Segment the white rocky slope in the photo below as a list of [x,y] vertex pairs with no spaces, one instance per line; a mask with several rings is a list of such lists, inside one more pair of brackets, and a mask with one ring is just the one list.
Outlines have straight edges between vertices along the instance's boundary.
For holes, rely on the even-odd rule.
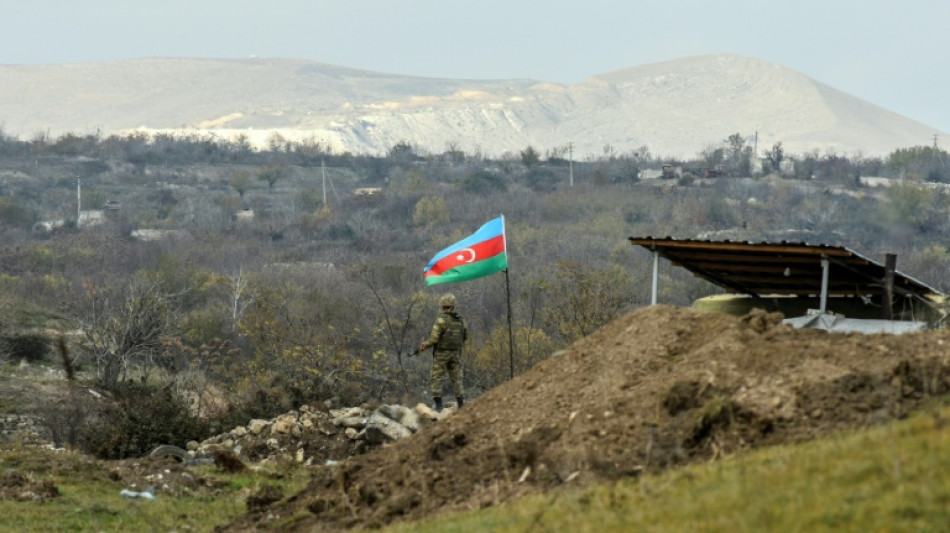
[[378,154],[404,140],[435,154],[450,146],[494,156],[532,146],[543,153],[573,143],[575,159],[602,154],[607,145],[618,153],[630,153],[646,146],[653,154],[688,158],[738,132],[763,150],[780,141],[789,153],[818,151],[850,154],[881,155],[901,147],[928,144],[937,130],[848,95],[788,69],[756,59],[729,55],[693,57],[606,73],[578,84],[562,85],[529,80],[443,80],[376,73],[299,60],[275,59],[222,60],[204,59],[144,59],[85,64],[15,66],[0,64],[0,126],[6,134],[26,138],[41,132],[55,137],[68,132],[109,134],[135,129],[211,134],[228,138],[241,134],[255,144],[263,144],[276,133],[289,140],[314,140],[338,151]]

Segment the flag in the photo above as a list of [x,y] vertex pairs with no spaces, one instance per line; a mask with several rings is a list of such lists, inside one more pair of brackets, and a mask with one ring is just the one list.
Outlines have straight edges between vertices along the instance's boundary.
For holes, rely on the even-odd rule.
[[507,266],[506,240],[504,230],[504,217],[501,216],[485,224],[470,236],[444,249],[435,255],[424,269],[424,279],[427,286],[438,284],[471,280],[505,270]]

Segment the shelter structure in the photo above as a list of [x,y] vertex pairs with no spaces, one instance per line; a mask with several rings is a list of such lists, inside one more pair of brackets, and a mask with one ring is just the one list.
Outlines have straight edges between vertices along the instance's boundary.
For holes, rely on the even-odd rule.
[[787,322],[800,327],[815,327],[838,331],[882,331],[897,332],[934,327],[946,318],[944,307],[945,295],[933,287],[896,270],[896,256],[888,254],[884,265],[845,247],[794,242],[739,242],[646,237],[629,237],[631,244],[645,248],[653,253],[653,277],[651,303],[657,303],[659,258],[663,258],[731,292],[701,299],[693,305],[697,308],[742,315],[754,308],[783,312]]

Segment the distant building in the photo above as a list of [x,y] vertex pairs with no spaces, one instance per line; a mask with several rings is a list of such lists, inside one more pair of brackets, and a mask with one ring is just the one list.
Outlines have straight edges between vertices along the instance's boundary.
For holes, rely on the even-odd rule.
[[105,214],[103,210],[88,210],[79,212],[79,218],[77,224],[78,227],[95,226],[101,224],[105,221]]
[[186,232],[179,230],[144,229],[139,229],[137,230],[133,230],[130,235],[132,239],[140,241],[153,241],[167,239],[173,239],[185,237]]
[[858,178],[861,185],[871,187],[888,187],[901,181],[888,178],[873,176],[863,176]]
[[662,164],[661,179],[676,179],[682,176],[682,169],[671,164]]
[[33,226],[33,231],[38,232],[51,232],[56,229],[61,228],[65,226],[65,221],[62,219],[57,219],[53,220],[48,220],[36,222]]

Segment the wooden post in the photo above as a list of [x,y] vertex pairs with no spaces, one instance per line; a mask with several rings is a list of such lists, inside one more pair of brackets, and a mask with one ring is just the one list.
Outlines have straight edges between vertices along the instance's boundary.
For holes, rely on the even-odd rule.
[[658,289],[658,275],[659,253],[655,248],[653,251],[652,285],[651,288],[651,305],[657,305]]
[[822,274],[820,300],[819,312],[823,314],[827,312],[827,303],[828,295],[829,277],[830,263],[828,257],[824,253],[821,257]]
[[886,320],[893,320],[893,315],[892,306],[894,282],[896,267],[896,254],[886,254],[885,259],[885,271],[882,298],[882,318]]

